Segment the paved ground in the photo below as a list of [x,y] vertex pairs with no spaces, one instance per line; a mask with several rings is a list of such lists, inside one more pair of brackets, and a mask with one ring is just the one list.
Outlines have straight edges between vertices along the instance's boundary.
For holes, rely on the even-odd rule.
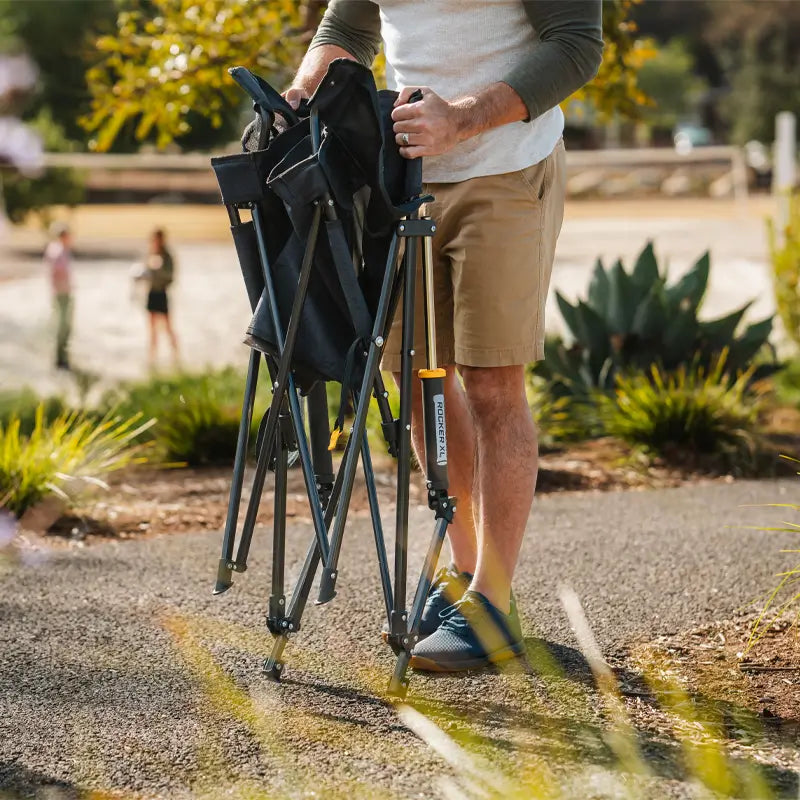
[[[76,320],[72,354],[76,365],[109,381],[143,375],[146,364],[146,322],[142,298],[131,298],[130,272],[149,231],[156,225],[165,225],[174,239],[179,274],[172,295],[175,325],[182,343],[184,365],[192,367],[246,362],[246,351],[240,340],[250,316],[223,209],[214,207],[121,207],[87,207],[78,211],[73,223],[79,257],[76,261]],[[773,309],[764,220],[771,211],[770,199],[755,197],[745,209],[731,202],[702,200],[581,202],[568,204],[553,275],[553,286],[569,296],[584,295],[595,259],[600,254],[609,266],[620,255],[629,266],[648,239],[654,239],[659,255],[675,277],[686,270],[705,249],[712,250],[711,285],[704,313],[713,317],[755,299],[750,318],[766,317]],[[0,383],[4,387],[32,386],[42,391],[63,391],[73,385],[70,378],[52,371],[52,325],[49,291],[37,253],[42,246],[41,234],[28,230],[16,230],[11,240],[12,249],[0,254]],[[557,331],[560,319],[551,292],[548,325]]]
[[[219,535],[179,535],[52,550],[0,574],[0,797],[72,798],[94,789],[93,797],[313,797],[416,798],[483,797],[466,778],[483,756],[519,785],[540,786],[548,766],[567,787],[562,797],[706,797],[696,786],[686,783],[678,744],[670,738],[639,730],[639,743],[651,761],[652,777],[645,780],[614,772],[600,706],[556,593],[561,582],[574,587],[605,653],[612,654],[633,641],[729,615],[773,584],[772,576],[792,558],[777,552],[789,539],[750,530],[743,526],[774,523],[783,513],[751,505],[793,500],[797,481],[719,484],[649,492],[546,496],[537,501],[516,584],[534,665],[543,640],[566,676],[545,678],[539,669],[476,673],[465,678],[414,676],[410,704],[471,753],[465,767],[452,768],[452,739],[442,745],[429,733],[421,741],[408,729],[421,723],[413,711],[395,709],[379,698],[392,662],[378,636],[382,610],[367,520],[355,519],[348,529],[339,595],[330,606],[311,608],[304,629],[287,649],[289,673],[283,686],[267,683],[258,671],[269,642],[262,625],[269,564],[266,532],[258,538],[251,570],[223,597],[209,595],[219,546]],[[427,509],[413,508],[411,564],[420,564],[430,527]],[[290,528],[289,573],[295,574],[311,531],[302,520]],[[775,767],[770,774],[784,785],[780,797],[797,797],[796,773]],[[735,763],[756,764],[746,750]],[[500,786],[492,797],[512,796]]]

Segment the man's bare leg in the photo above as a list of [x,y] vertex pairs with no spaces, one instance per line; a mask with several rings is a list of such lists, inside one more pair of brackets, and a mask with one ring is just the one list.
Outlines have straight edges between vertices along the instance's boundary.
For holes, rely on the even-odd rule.
[[[457,499],[457,510],[452,524],[448,526],[448,535],[453,562],[459,571],[475,574],[477,559],[477,542],[473,508],[475,437],[471,415],[466,400],[466,396],[453,366],[448,366],[445,381],[445,400],[447,432],[449,493]],[[413,446],[420,466],[425,464],[424,431],[422,413],[421,383],[415,376],[413,384],[412,435]],[[395,373],[394,377],[399,386],[399,373]]]
[[463,378],[467,402],[476,432],[477,454],[475,473],[475,499],[478,557],[471,588],[487,597],[492,604],[505,613],[509,612],[511,583],[533,499],[538,469],[538,437],[525,394],[523,366],[480,368],[461,366],[459,370]]

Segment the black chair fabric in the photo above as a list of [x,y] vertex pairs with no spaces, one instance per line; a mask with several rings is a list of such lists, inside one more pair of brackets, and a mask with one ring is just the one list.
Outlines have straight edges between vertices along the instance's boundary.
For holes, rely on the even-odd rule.
[[[253,98],[260,125],[269,126],[269,134],[247,135],[243,141],[266,141],[265,149],[212,159],[224,202],[230,205],[257,204],[264,222],[264,238],[284,332],[287,326],[315,207],[326,198],[333,198],[337,219],[321,224],[292,366],[301,390],[308,391],[315,380],[332,380],[354,386],[363,373],[363,340],[369,336],[396,221],[418,208],[422,185],[420,160],[410,161],[401,157],[393,137],[391,113],[397,93],[377,90],[371,72],[355,62],[343,59],[332,62],[315,95],[294,114],[266,83],[239,67],[231,73]],[[277,349],[260,270],[255,229],[248,223],[233,234],[251,304],[259,295],[245,340],[249,345],[274,355]],[[310,117],[315,112],[319,118],[320,147],[313,148]],[[285,119],[284,130],[278,131],[274,122],[279,115]]]

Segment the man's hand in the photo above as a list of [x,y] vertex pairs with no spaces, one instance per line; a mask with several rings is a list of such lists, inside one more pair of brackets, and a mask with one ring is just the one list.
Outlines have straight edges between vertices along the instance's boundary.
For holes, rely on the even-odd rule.
[[[446,101],[428,87],[406,87],[401,92],[395,103],[392,115],[395,138],[402,156],[411,159],[419,157],[439,155],[447,152],[465,138],[465,120],[462,108]],[[419,89],[422,93],[422,99],[416,102],[409,102],[411,95]]]
[[[447,102],[428,87],[406,87],[401,91],[392,114],[394,133],[401,155],[407,158],[439,155],[447,152],[461,142],[495,127],[527,119],[528,113],[526,106],[515,90],[505,83],[498,81],[472,95]],[[411,95],[419,89],[422,93],[422,101],[409,102]]]

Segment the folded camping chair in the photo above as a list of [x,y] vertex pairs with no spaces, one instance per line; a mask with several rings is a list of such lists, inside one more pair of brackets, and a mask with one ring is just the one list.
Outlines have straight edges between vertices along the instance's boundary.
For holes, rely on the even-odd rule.
[[[334,599],[347,512],[360,459],[364,473],[389,631],[388,642],[398,658],[388,691],[401,697],[406,691],[409,658],[446,531],[456,504],[449,495],[443,385],[444,371],[437,367],[431,278],[433,221],[419,216],[420,205],[432,198],[422,197],[421,161],[402,159],[395,143],[390,116],[397,94],[376,89],[371,72],[351,60],[334,60],[314,96],[295,112],[271,86],[242,67],[231,69],[231,75],[253,100],[256,118],[244,133],[242,153],[212,159],[253,313],[244,339],[251,349],[225,530],[215,589],[217,594],[231,587],[233,572],[244,573],[267,473],[275,473],[271,590],[266,624],[276,640],[263,669],[272,680],[281,678],[286,639],[297,631],[320,564],[319,604]],[[428,502],[435,515],[434,531],[410,610],[406,608],[412,369],[416,266],[421,239],[428,369],[419,372],[423,388]],[[291,460],[300,461],[315,532],[290,599],[284,594],[287,472]],[[393,577],[390,573],[366,429],[367,411],[374,396],[389,453],[397,459],[396,528]],[[380,357],[401,295],[403,330],[399,416],[394,418],[379,370]],[[239,520],[255,393],[263,359],[274,397],[259,426],[250,496],[240,531]],[[337,471],[331,454],[351,404],[355,419]],[[326,383],[339,383],[338,414],[331,433]],[[302,396],[306,397],[306,419],[302,412]]]

